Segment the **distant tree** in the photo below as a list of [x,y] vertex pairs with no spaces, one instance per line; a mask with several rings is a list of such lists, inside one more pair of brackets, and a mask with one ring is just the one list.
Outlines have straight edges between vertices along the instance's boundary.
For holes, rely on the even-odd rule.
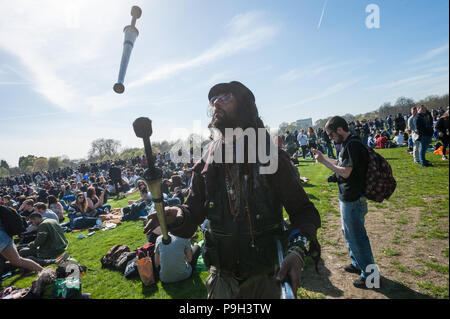
[[53,171],[57,170],[59,168],[63,167],[64,165],[60,160],[58,157],[50,157],[48,160],[48,170]]
[[392,110],[393,108],[390,102],[385,102],[378,110],[378,117],[382,119],[384,119],[388,117],[390,115],[392,115],[393,110]]
[[95,140],[91,144],[91,148],[89,151],[88,156],[90,161],[94,161],[102,159],[106,154],[111,158],[119,154],[119,149],[121,145],[121,142],[117,140],[100,138]]
[[6,177],[10,176],[10,173],[8,169],[2,166],[1,168],[0,166],[0,177]]
[[9,170],[10,175],[13,176],[19,174],[21,173],[19,172],[21,172],[19,167],[11,167]]
[[34,162],[37,158],[36,156],[32,155],[29,155],[25,156],[21,156],[19,159],[19,167],[23,173],[28,173],[30,172],[28,168],[29,167],[33,168]]
[[409,114],[412,107],[414,107],[416,104],[414,100],[410,98],[403,97],[399,97],[395,103],[396,110],[395,110],[397,114],[400,113],[404,114],[405,113]]
[[289,123],[286,122],[282,122],[279,126],[279,134],[284,134],[288,129]]
[[34,162],[33,166],[32,171],[35,172],[47,171],[49,167],[49,163],[47,158],[43,157],[38,157]]
[[0,163],[0,167],[1,167],[5,168],[9,170],[9,166],[7,162],[5,160],[1,160]]

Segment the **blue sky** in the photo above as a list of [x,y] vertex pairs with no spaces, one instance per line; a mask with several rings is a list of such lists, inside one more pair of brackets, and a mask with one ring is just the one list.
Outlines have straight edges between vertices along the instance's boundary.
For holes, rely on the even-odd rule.
[[[133,120],[143,115],[153,120],[153,141],[172,140],[180,134],[206,128],[209,121],[207,94],[211,86],[220,82],[241,81],[253,91],[261,115],[265,123],[275,129],[281,123],[311,117],[315,120],[337,114],[362,113],[377,109],[384,102],[394,102],[399,96],[408,96],[418,100],[431,94],[448,93],[449,77],[449,3],[445,0],[406,0],[384,1],[347,0],[219,1],[210,0],[134,1],[79,0],[75,1],[0,0],[0,112],[0,159],[4,159],[12,166],[17,166],[20,155],[86,157],[92,140],[102,137],[120,140],[123,147],[142,147],[142,141],[135,136],[132,127]],[[111,89],[117,78],[122,51],[123,29],[131,21],[130,10],[132,5],[141,6],[143,13],[136,25],[140,33],[133,50],[125,80],[125,93],[119,96]],[[377,4],[380,11],[380,27],[369,29],[366,25],[366,6]]]

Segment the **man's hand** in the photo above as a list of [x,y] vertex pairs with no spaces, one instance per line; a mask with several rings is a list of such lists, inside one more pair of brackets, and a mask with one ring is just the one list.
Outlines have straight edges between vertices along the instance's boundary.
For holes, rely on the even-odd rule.
[[313,148],[310,148],[311,152],[316,160],[320,163],[323,163],[325,159],[324,154],[318,150]]
[[283,262],[276,278],[278,281],[282,282],[287,280],[291,285],[295,298],[297,298],[297,291],[300,284],[301,274],[303,263],[297,255],[290,253],[286,257]]
[[[182,210],[178,207],[165,207],[164,212],[167,226],[168,225],[169,225],[174,222],[175,222],[177,216],[182,216]],[[159,222],[156,211],[155,211],[148,215],[147,219],[148,221],[144,229],[144,234],[148,234],[154,230],[154,229],[160,225]]]
[[437,133],[439,134],[439,137],[443,137],[444,135],[444,133],[442,132]]

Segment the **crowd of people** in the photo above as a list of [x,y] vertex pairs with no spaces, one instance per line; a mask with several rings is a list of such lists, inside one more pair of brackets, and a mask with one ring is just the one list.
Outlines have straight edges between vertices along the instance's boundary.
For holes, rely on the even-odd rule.
[[[13,243],[12,239],[2,232],[5,237],[4,248],[2,243],[0,259],[0,272],[4,269],[5,261],[9,260],[12,265],[35,271],[42,270],[42,267],[56,262],[58,256],[62,254],[68,245],[63,232],[81,229],[99,228],[103,222],[98,216],[110,212],[111,206],[106,202],[113,196],[127,195],[140,191],[141,197],[136,201],[129,201],[129,205],[142,202],[144,208],[151,203],[152,198],[142,177],[148,163],[144,155],[125,160],[104,161],[98,163],[82,164],[76,168],[65,167],[52,172],[47,171],[16,175],[0,179],[0,205],[11,208],[19,213],[27,223],[26,231],[20,234],[16,240],[17,247]],[[156,154],[155,166],[159,167],[162,172],[162,186],[164,197],[169,204],[173,205],[183,203],[192,175],[191,163],[183,164],[176,164],[171,161],[169,153]],[[42,238],[43,233],[47,233],[45,242]],[[152,241],[156,241],[157,236],[153,236]],[[48,231],[42,232],[43,227]],[[0,224],[0,230],[4,227]]]
[[[448,112],[441,109],[429,111],[421,105],[411,109],[411,115],[400,114],[382,119],[356,121],[348,123],[341,117],[332,117],[323,128],[287,132],[276,140],[280,148],[278,169],[275,173],[267,175],[259,173],[254,163],[174,163],[169,152],[155,155],[155,165],[162,170],[162,194],[167,203],[164,210],[171,243],[162,245],[161,229],[154,210],[144,217],[146,238],[156,245],[154,259],[161,280],[168,283],[182,280],[193,274],[200,252],[210,273],[206,283],[208,298],[258,298],[277,295],[273,279],[280,283],[288,279],[295,294],[299,286],[302,269],[307,257],[311,257],[317,267],[321,252],[316,232],[321,225],[319,212],[304,191],[297,171],[292,169],[291,161],[298,161],[299,157],[316,160],[334,172],[338,184],[343,232],[349,251],[351,262],[343,270],[361,275],[353,283],[355,287],[363,288],[370,273],[367,267],[375,263],[364,226],[364,215],[368,212],[364,191],[368,157],[367,148],[407,147],[416,162],[425,167],[432,166],[424,157],[433,137],[442,141],[444,160],[449,139]],[[140,209],[152,203],[152,195],[142,177],[148,165],[147,159],[143,156],[129,159],[85,164],[75,168],[62,168],[52,172],[40,172],[18,175],[0,179],[0,204],[15,210],[27,221],[26,233],[19,235],[21,246],[17,248],[0,223],[0,255],[15,266],[37,271],[63,257],[67,244],[63,229],[83,229],[99,226],[101,215],[109,211],[108,199],[112,196],[139,191],[140,198],[127,204]],[[224,131],[226,127],[261,128],[265,127],[258,113],[253,93],[240,82],[220,83],[210,89],[208,99],[214,115],[209,126]],[[285,258],[280,265],[277,241],[282,233],[286,233]],[[200,225],[204,235],[204,245],[191,247],[189,239],[193,238]],[[289,219],[284,219],[282,207],[286,208]],[[209,148],[208,155],[213,157],[215,148]],[[217,145],[224,147],[222,140],[216,140]],[[64,211],[70,220],[65,220]]]
[[[449,143],[449,112],[441,108],[431,110],[431,112],[423,105],[411,107],[411,115],[399,113],[396,116],[390,115],[384,120],[377,118],[373,120],[365,120],[350,122],[347,124],[352,135],[360,137],[365,146],[378,149],[400,147],[407,147],[408,152],[414,156],[414,162],[424,166],[432,165],[425,158],[425,152],[429,147],[432,139],[439,140],[437,147],[442,146],[442,160],[448,159],[446,153]],[[284,134],[280,136],[278,145],[283,147],[293,158],[300,157],[314,159],[310,148],[316,148],[322,152],[327,154],[328,157],[333,159],[337,158],[342,147],[341,145],[331,140],[326,133],[325,129],[321,127],[316,128],[310,127],[306,130],[297,130],[293,132],[288,131]]]
[[[27,199],[31,199],[35,202],[41,202],[52,205],[51,209],[60,214],[62,210],[68,208],[60,206],[62,200],[68,204],[76,204],[76,194],[81,192],[86,196],[87,208],[91,211],[96,210],[101,213],[109,197],[115,196],[129,192],[137,187],[137,181],[141,179],[147,164],[147,159],[143,156],[124,160],[106,161],[97,163],[83,164],[75,168],[60,168],[52,172],[48,171],[25,174],[20,174],[0,179],[0,204],[22,211],[22,204]],[[156,166],[161,168],[163,177],[163,189],[166,194],[188,188],[191,175],[191,164],[177,164],[171,161],[170,156],[165,153],[156,155]]]

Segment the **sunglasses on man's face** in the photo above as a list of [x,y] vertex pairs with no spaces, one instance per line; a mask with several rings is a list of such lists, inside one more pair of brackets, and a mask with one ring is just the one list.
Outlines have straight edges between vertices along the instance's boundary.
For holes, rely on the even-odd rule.
[[231,93],[225,93],[227,94],[223,94],[212,97],[209,101],[210,106],[213,107],[215,103],[219,102],[224,103],[229,103],[231,100],[233,96],[233,94]]

